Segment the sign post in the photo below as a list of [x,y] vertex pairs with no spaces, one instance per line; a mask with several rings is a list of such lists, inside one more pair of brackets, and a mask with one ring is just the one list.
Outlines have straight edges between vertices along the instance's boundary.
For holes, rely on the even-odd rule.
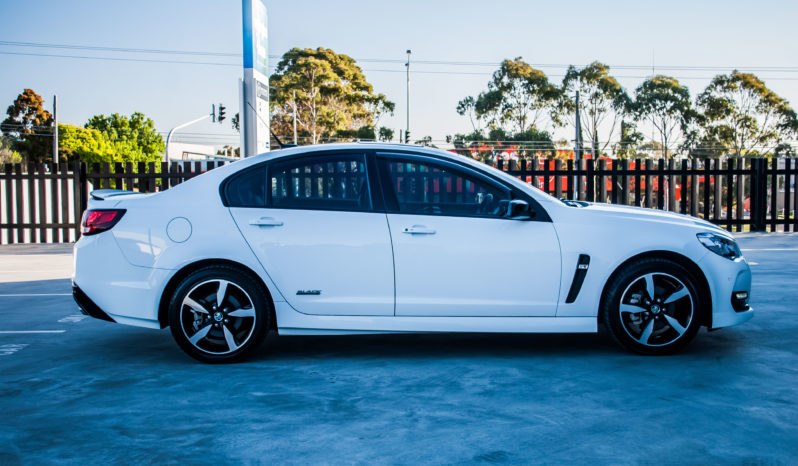
[[240,110],[241,128],[244,144],[242,148],[243,156],[248,157],[269,151],[270,142],[269,135],[269,120],[268,47],[267,13],[265,4],[265,0],[242,0],[243,26],[243,79],[242,84],[243,106]]

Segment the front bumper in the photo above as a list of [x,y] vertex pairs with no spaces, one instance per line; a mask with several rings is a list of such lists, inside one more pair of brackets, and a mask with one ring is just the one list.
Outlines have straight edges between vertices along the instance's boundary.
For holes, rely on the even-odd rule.
[[[748,298],[751,292],[751,272],[747,262],[743,258],[732,261],[713,253],[708,253],[699,261],[699,265],[702,269],[708,282],[712,297],[712,316],[709,325],[710,329],[716,329],[740,324],[749,320],[753,317],[754,309],[747,305]],[[734,295],[739,292],[745,292],[747,295],[744,303],[734,302]]]

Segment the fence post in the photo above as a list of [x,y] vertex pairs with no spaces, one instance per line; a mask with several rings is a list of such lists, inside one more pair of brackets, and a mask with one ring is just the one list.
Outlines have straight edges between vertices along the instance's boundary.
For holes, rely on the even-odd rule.
[[587,191],[587,202],[595,202],[595,181],[594,176],[595,165],[594,167],[595,161],[592,159],[586,161],[587,163],[587,175],[586,185]]
[[764,231],[766,228],[767,192],[767,174],[765,170],[766,159],[760,158],[751,159],[752,166],[750,206],[751,206],[751,231]]

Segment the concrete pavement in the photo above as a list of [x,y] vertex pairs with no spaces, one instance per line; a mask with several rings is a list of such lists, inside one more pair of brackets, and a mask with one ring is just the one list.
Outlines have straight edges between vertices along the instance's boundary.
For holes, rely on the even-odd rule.
[[740,326],[698,336],[684,353],[671,357],[641,357],[624,352],[602,335],[403,335],[340,337],[271,337],[256,357],[243,364],[220,366],[201,365],[183,354],[166,331],[138,329],[81,317],[70,295],[68,246],[7,246],[0,248],[0,331],[51,333],[0,333],[0,464],[65,463],[108,463],[419,464],[485,463],[654,464],[796,464],[798,455],[798,235],[794,234],[740,235],[740,243],[755,272],[751,304],[757,309],[754,319]]

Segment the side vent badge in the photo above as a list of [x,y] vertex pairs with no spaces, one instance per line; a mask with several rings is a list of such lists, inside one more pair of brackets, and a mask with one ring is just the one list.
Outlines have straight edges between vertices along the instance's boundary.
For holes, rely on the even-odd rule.
[[319,295],[321,294],[321,290],[298,290],[295,295]]

